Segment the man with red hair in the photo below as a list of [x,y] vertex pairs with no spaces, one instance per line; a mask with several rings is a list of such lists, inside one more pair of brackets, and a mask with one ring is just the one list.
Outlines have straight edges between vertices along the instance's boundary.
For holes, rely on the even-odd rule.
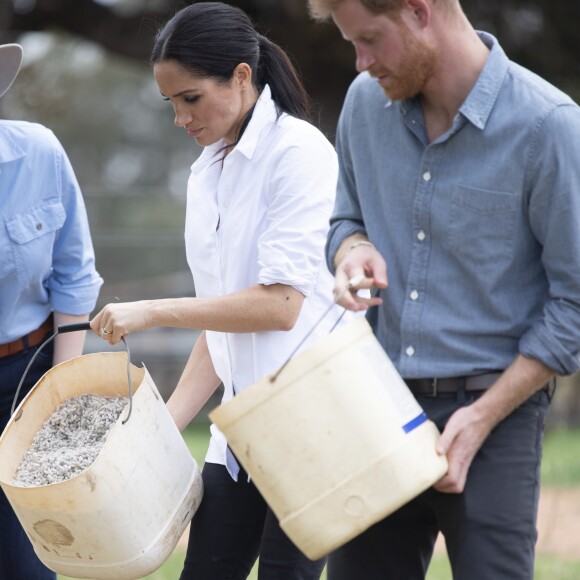
[[358,75],[349,88],[340,117],[336,143],[340,165],[337,198],[327,245],[327,259],[336,276],[336,294],[341,297],[350,279],[363,275],[362,287],[379,287],[379,295],[369,300],[348,291],[339,303],[352,310],[365,310],[377,337],[425,411],[442,431],[437,448],[449,461],[449,473],[433,487],[332,554],[329,561],[329,579],[424,578],[439,530],[444,534],[455,580],[533,579],[542,438],[555,375],[573,374],[580,364],[580,109],[569,97],[538,76],[509,60],[495,37],[472,27],[456,0],[308,0],[314,19],[331,19],[355,50]]

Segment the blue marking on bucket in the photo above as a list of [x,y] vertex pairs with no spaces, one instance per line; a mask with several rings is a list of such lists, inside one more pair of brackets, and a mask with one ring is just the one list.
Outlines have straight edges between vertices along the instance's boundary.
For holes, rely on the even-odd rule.
[[422,424],[428,419],[426,415],[423,411],[422,413],[404,425],[403,426],[403,430],[408,433]]

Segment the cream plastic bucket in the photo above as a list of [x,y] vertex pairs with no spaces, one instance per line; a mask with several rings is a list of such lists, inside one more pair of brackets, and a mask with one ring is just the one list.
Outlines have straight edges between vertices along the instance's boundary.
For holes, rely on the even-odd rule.
[[437,427],[427,418],[376,339],[365,318],[356,318],[305,350],[290,361],[273,382],[271,377],[266,377],[210,413],[210,418],[225,435],[231,448],[280,522],[281,527],[298,548],[310,559],[318,559],[342,545],[428,488],[445,474],[448,467],[446,458],[437,454],[435,448],[439,433]]
[[18,407],[0,438],[0,484],[31,541],[37,555],[46,566],[60,574],[78,578],[123,580],[141,578],[153,572],[169,557],[201,501],[203,488],[200,472],[147,370],[130,365],[134,388],[131,414],[126,423],[127,407],[121,414],[95,461],[79,475],[64,482],[29,488],[12,486],[13,477],[34,436],[46,420],[65,399],[87,393],[105,396],[128,396],[127,354],[113,352],[84,355],[56,366],[44,375]]

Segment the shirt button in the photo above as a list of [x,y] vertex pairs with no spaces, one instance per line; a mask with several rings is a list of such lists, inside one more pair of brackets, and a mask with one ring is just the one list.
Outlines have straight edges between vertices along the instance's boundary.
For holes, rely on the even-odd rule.
[[37,223],[35,227],[37,228],[35,229],[39,231],[43,229],[42,223]]
[[422,177],[425,182],[427,182],[431,180],[431,174],[429,171],[425,171],[427,172],[423,173]]
[[223,207],[225,208],[229,208],[230,203],[228,202],[224,202]]
[[414,350],[413,346],[408,346],[405,351],[408,356],[410,357],[414,355],[415,354],[415,350]]
[[420,230],[417,234],[417,239],[420,241],[424,241],[426,237],[426,236],[425,232],[422,230]]
[[419,294],[417,290],[413,290],[410,294],[410,296],[411,300],[415,301],[419,298]]

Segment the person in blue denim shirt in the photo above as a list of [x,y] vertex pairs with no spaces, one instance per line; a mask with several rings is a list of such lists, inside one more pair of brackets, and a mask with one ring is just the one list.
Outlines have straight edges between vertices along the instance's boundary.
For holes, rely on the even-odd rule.
[[[43,341],[51,336],[55,326],[86,321],[95,306],[102,280],[96,271],[93,249],[84,202],[73,170],[62,146],[50,130],[38,124],[21,121],[0,120],[0,302],[0,433],[7,425],[18,386],[28,364]],[[36,555],[30,541],[13,511],[4,493],[0,489],[0,580],[46,580],[56,578],[56,574],[45,567]],[[32,366],[20,391],[18,402],[26,395],[41,376],[55,364],[82,354],[85,332],[59,334],[39,355]],[[0,97],[9,89],[18,73],[22,58],[22,48],[16,44],[0,45]]]
[[438,531],[444,534],[454,579],[533,579],[542,437],[554,376],[576,373],[580,362],[580,109],[569,97],[538,76],[509,60],[494,36],[473,29],[457,0],[308,0],[312,16],[320,20],[332,19],[345,39],[354,45],[358,75],[350,86],[340,116],[336,140],[340,169],[337,197],[327,245],[327,262],[335,272],[335,293],[339,297],[354,277],[365,276],[359,287],[378,287],[378,295],[366,300],[349,291],[339,303],[354,311],[365,309],[376,336],[430,418],[443,430],[436,449],[449,460],[449,471],[436,485],[332,554],[329,560],[329,579],[424,578]]

